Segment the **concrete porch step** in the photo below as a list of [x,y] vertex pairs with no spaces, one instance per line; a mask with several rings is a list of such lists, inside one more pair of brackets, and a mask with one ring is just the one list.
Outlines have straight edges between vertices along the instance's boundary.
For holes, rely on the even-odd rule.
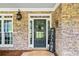
[[46,50],[30,50],[32,51],[22,52],[24,53],[20,56],[54,56],[54,53],[52,53]]

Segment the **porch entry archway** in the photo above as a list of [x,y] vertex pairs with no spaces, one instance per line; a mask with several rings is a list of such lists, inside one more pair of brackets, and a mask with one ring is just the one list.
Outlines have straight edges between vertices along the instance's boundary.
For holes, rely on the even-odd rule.
[[50,17],[51,19],[50,14],[30,14],[29,17],[29,37],[28,35],[29,40],[28,38],[29,44],[29,48],[48,48],[48,27],[51,26],[47,24],[49,24],[50,21],[51,23],[50,19],[51,21]]

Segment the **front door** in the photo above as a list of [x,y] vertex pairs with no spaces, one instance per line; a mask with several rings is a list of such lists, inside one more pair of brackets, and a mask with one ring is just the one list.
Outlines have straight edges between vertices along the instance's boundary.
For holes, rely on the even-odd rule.
[[46,46],[46,19],[34,19],[34,48],[45,48]]

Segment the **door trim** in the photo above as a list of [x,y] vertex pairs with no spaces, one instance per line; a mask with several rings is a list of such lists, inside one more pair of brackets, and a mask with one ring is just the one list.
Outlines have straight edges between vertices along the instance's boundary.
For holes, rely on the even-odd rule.
[[[48,44],[48,21],[50,21],[50,27],[51,27],[51,14],[29,14],[29,16],[27,17],[29,17],[28,24],[28,48],[34,48],[34,19],[46,19],[46,47],[47,49],[49,45]],[[32,44],[30,44],[30,21],[32,21],[32,28],[33,26],[32,31]],[[31,18],[30,16],[50,16],[49,18]],[[36,49],[36,48],[35,47],[35,49]]]

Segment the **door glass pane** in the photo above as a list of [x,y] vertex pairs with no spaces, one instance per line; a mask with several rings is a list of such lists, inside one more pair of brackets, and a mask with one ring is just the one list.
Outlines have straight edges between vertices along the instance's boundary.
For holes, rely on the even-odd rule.
[[44,32],[38,32],[37,30],[36,34],[36,38],[43,38],[44,36]]
[[5,44],[12,44],[13,42],[13,40],[12,33],[5,33]]
[[2,38],[1,27],[1,19],[0,21],[0,44],[2,44]]
[[50,29],[51,31],[50,26],[50,21],[48,21],[48,45],[49,43],[51,38],[51,34],[49,33],[51,33]]
[[12,21],[10,20],[5,20],[4,23],[4,30],[5,34],[4,32],[5,38],[5,44],[12,44]]
[[32,44],[32,21],[30,21],[30,44]]
[[10,42],[9,43],[10,39],[10,34],[9,33],[5,33],[5,44],[9,44]]
[[4,23],[4,32],[12,32],[12,21],[10,20],[5,20]]
[[41,20],[35,20],[35,30],[36,38],[41,39],[45,37],[45,28],[46,30],[45,23],[47,21],[43,20],[39,21]]
[[14,34],[10,33],[10,44],[13,44],[13,35]]
[[46,19],[34,19],[34,47],[46,47]]

